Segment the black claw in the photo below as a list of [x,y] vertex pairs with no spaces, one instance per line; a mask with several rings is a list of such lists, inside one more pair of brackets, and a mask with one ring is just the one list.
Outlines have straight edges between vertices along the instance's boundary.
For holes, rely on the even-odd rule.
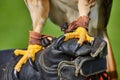
[[57,40],[54,45],[54,49],[55,47],[57,49],[63,42],[65,38],[64,34],[63,36],[60,36]]
[[29,63],[32,67],[33,68],[38,71],[36,67],[35,66],[35,65],[32,60],[32,58],[30,58],[28,59]]
[[96,39],[95,37],[94,39],[90,44],[93,46]]
[[32,60],[32,58],[29,58],[28,60],[31,66],[34,67]]
[[94,40],[89,44],[93,45],[94,44]]
[[14,69],[13,75],[14,75],[15,80],[19,80],[19,77],[18,76],[19,72],[18,71]]
[[80,45],[81,44],[77,43],[74,49],[74,53],[77,51],[80,46]]
[[30,65],[34,68],[35,68],[33,61],[32,63],[32,58],[29,58],[28,60]]

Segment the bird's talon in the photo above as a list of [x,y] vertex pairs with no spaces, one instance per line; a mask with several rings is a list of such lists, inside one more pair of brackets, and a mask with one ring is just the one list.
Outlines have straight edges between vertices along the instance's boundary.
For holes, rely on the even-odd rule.
[[81,46],[84,42],[88,41],[86,42],[92,43],[90,42],[94,41],[94,37],[92,37],[88,35],[88,31],[84,28],[82,27],[78,27],[74,32],[66,33],[65,36],[65,40],[63,41],[66,41],[72,38],[76,38],[79,39],[78,42]]
[[74,49],[74,52],[76,52],[80,46],[80,45],[81,44],[77,43]]
[[34,67],[34,65],[32,61],[32,58],[29,58],[28,60],[30,65],[33,67]]
[[95,40],[95,39],[91,41],[90,44],[93,45]]
[[[39,45],[29,45],[27,50],[15,50],[15,55],[17,53],[19,55],[23,55],[23,56],[15,66],[14,69],[18,71],[19,72],[20,72],[22,65],[23,65],[29,60],[31,63],[32,65],[32,61],[35,61],[35,54],[39,51],[45,48]],[[29,59],[29,57],[31,57],[30,60]]]
[[54,46],[54,48],[56,48],[57,49],[63,42],[65,38],[64,34],[63,36],[60,36],[56,42]]
[[34,61],[33,63],[32,58],[30,58],[28,59],[29,63],[32,67],[33,68],[38,71],[38,70],[35,66]]
[[14,75],[15,80],[19,80],[19,75],[18,77],[19,72],[18,71],[14,69],[13,75]]
[[93,37],[91,37],[90,43],[94,42],[95,38]]

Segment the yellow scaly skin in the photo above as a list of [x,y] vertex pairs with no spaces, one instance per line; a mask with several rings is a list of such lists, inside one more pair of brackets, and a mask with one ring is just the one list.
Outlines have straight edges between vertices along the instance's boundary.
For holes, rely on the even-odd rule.
[[85,28],[81,27],[78,27],[74,32],[66,33],[65,36],[66,36],[64,41],[68,41],[66,40],[73,38],[78,38],[79,39],[78,42],[80,45],[84,44],[82,43],[86,41],[90,43],[94,40],[94,37],[90,37],[88,34],[88,32]]
[[29,45],[27,50],[20,50],[16,49],[14,52],[16,56],[20,55],[24,55],[23,56],[19,61],[14,68],[16,71],[20,72],[22,65],[26,63],[29,58],[32,58],[32,61],[35,61],[35,54],[39,51],[44,49],[44,47],[39,45]]

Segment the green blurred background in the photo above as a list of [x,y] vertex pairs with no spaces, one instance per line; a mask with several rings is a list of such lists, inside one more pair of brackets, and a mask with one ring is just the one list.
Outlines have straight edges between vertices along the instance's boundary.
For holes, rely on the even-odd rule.
[[[26,48],[28,44],[29,35],[29,31],[32,30],[32,24],[28,9],[27,8],[23,0],[0,0],[0,50],[6,49],[17,48]],[[119,75],[120,75],[120,43],[120,0],[113,0],[113,5],[111,15],[108,26],[107,25],[108,30],[108,34],[110,38],[114,53],[115,58],[117,63],[117,67]],[[59,28],[55,25],[51,23],[49,19],[48,18],[46,25],[44,25],[48,27],[44,27],[43,33],[46,34],[52,35],[57,37],[58,36],[61,34],[62,34]]]

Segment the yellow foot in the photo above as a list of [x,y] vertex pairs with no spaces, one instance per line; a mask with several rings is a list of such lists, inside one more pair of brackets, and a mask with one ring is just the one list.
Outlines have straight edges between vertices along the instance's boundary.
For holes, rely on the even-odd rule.
[[22,65],[26,63],[29,58],[31,58],[33,62],[34,60],[35,62],[35,54],[39,51],[45,48],[41,47],[43,46],[37,45],[29,45],[27,50],[15,50],[14,52],[16,56],[20,55],[24,55],[23,56],[19,61],[14,68],[17,72],[20,72]]
[[94,40],[94,37],[90,37],[88,34],[88,32],[85,28],[81,27],[79,27],[73,32],[67,33],[66,32],[64,41],[68,41],[66,40],[73,38],[78,38],[79,40],[78,39],[78,44],[82,45],[84,41],[85,43],[86,41],[90,43]]

